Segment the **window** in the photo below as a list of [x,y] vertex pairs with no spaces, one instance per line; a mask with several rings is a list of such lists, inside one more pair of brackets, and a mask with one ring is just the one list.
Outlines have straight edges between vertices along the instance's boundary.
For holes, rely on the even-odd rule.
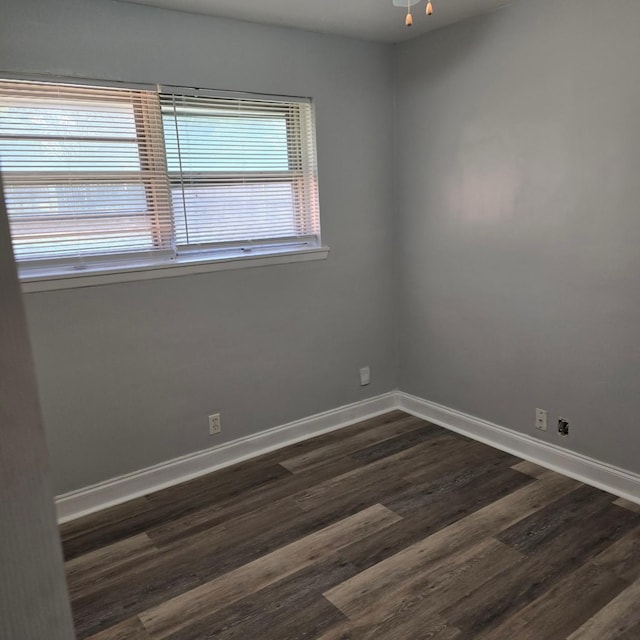
[[320,246],[315,145],[311,106],[306,100],[231,97],[205,92],[168,89],[124,89],[38,82],[0,81],[0,162],[15,253],[23,277],[35,273],[71,274],[75,272],[128,268],[143,265],[162,265],[231,257],[299,251]]

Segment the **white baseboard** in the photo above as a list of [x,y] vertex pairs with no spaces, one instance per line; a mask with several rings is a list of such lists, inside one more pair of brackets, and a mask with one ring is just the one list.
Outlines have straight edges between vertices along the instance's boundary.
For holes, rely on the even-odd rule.
[[411,395],[403,392],[396,392],[397,408],[435,424],[542,466],[631,501],[640,504],[640,476],[636,474],[517,432],[481,419]]
[[400,391],[394,391],[280,426],[212,448],[184,456],[57,497],[56,502],[59,523],[63,523],[214,471],[317,435],[342,428],[368,418],[398,409],[463,435],[634,502],[640,504],[640,476],[630,472],[458,411]]
[[215,447],[184,456],[85,488],[61,495],[56,498],[58,521],[63,523],[214,471],[305,439],[341,428],[368,418],[383,414],[396,408],[396,392],[389,393],[324,412]]

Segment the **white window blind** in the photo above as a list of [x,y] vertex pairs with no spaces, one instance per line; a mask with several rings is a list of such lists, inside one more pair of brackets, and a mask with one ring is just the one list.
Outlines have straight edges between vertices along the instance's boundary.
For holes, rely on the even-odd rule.
[[0,160],[15,254],[19,262],[82,265],[134,254],[170,254],[173,246],[171,203],[163,150],[162,131],[156,92],[24,82],[2,82],[0,88]]
[[15,253],[24,274],[31,269],[48,269],[54,272],[130,265],[222,257],[254,251],[268,253],[320,246],[320,235],[314,129],[309,101],[214,96],[176,90],[126,89],[40,82],[0,81],[0,162]]
[[208,97],[160,93],[168,167],[171,188],[178,250],[217,247],[264,245],[288,243],[299,244],[316,244],[319,233],[319,219],[313,126],[309,103]]

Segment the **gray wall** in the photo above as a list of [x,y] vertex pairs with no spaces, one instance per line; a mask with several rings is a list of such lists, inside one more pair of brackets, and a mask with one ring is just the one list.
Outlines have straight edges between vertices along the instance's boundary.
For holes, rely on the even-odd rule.
[[[392,64],[389,47],[353,40],[177,13],[105,0],[0,0],[0,69],[259,92],[311,96],[316,106],[322,233],[331,253],[327,261],[269,267],[29,295],[25,297],[57,493],[64,492],[393,389],[395,382],[392,233],[393,187]],[[222,436],[209,437],[206,415],[215,409],[222,412]],[[364,365],[372,366],[372,385],[361,389],[357,370]]]
[[74,636],[63,567],[61,547],[56,523],[52,488],[25,317],[13,261],[9,230],[0,186],[0,577],[0,638],[10,640],[71,640]]
[[534,436],[534,407],[547,408],[554,419],[560,414],[572,422],[571,438],[562,441],[551,430],[541,438],[640,473],[638,417],[640,413],[640,83],[638,79],[640,4],[635,0],[538,0],[518,2],[492,15],[468,21],[398,47],[396,59],[398,149],[400,333],[400,389]]

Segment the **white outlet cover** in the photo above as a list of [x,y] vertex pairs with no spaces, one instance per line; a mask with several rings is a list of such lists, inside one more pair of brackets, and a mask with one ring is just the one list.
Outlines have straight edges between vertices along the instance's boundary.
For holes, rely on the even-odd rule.
[[209,415],[209,432],[211,436],[215,434],[220,433],[221,429],[220,414],[217,413]]
[[360,370],[360,382],[361,386],[365,386],[369,384],[370,384],[370,367],[366,366],[367,367],[362,367]]
[[535,424],[536,428],[542,431],[547,431],[548,425],[548,411],[541,409],[536,409],[536,417]]

